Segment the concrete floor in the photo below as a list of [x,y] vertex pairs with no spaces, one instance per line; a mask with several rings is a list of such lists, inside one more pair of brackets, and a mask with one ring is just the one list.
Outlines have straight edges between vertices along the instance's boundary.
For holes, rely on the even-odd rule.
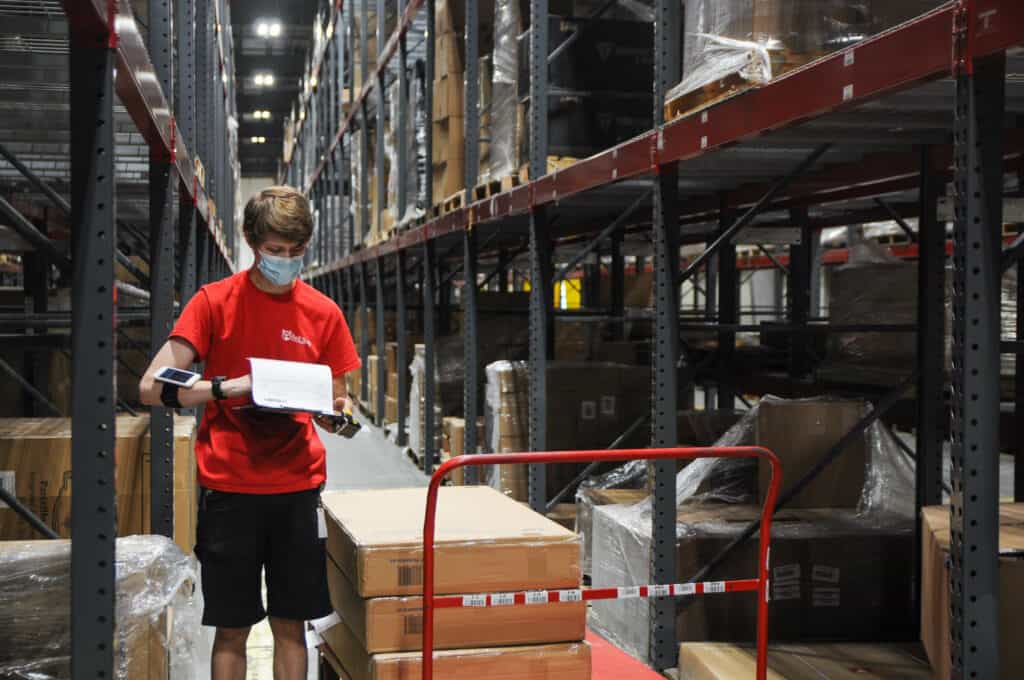
[[[425,486],[427,481],[422,472],[416,468],[404,452],[379,429],[366,424],[361,431],[351,440],[324,434],[322,438],[327,450],[327,475],[326,490]],[[273,641],[267,620],[253,627],[248,643],[248,669],[246,680],[272,680]],[[213,628],[202,627],[197,666],[194,673],[182,675],[180,680],[209,680],[210,653],[213,640]],[[315,651],[310,652],[309,680],[316,680]]]

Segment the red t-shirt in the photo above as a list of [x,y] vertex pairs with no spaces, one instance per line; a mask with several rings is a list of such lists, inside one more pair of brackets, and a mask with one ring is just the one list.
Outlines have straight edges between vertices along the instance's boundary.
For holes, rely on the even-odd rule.
[[[333,301],[300,280],[289,293],[277,295],[261,291],[252,283],[248,270],[230,277],[205,286],[186,305],[171,335],[189,342],[198,354],[198,361],[205,361],[204,377],[223,376],[233,378],[250,374],[248,358],[264,358],[327,364],[337,377],[359,367],[361,362],[342,312]],[[247,397],[207,403],[196,444],[199,485],[213,490],[257,494],[285,493],[312,489],[323,483],[326,476],[325,449],[314,429],[311,415],[272,413],[234,408],[251,402]]]

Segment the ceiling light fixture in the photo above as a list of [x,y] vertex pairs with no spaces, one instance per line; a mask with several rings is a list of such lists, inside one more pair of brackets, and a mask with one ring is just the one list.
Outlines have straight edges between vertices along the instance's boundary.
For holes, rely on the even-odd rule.
[[270,28],[266,22],[261,22],[257,24],[256,29],[257,35],[261,37],[268,37]]
[[264,74],[263,73],[259,73],[254,75],[254,81],[255,85],[260,86],[273,86],[274,82],[274,76],[268,73]]
[[275,22],[270,25],[269,29],[269,33],[270,37],[279,37],[282,32],[282,26],[280,22]]

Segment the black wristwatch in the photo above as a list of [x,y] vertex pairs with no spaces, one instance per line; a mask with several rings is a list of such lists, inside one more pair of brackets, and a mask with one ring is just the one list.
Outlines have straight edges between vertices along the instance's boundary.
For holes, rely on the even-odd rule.
[[211,389],[214,399],[220,401],[228,398],[222,388],[222,384],[225,379],[225,376],[216,376],[211,379]]

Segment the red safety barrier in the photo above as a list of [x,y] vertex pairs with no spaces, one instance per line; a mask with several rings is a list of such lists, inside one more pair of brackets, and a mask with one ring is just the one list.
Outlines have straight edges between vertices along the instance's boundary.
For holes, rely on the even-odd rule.
[[[780,460],[771,451],[758,447],[704,447],[700,448],[668,448],[511,453],[460,456],[443,463],[434,473],[429,484],[424,523],[423,622],[422,680],[433,680],[433,617],[435,608],[543,605],[550,602],[557,602],[640,597],[671,597],[730,592],[758,591],[756,680],[766,680],[767,674],[769,548],[771,523],[782,475]],[[759,544],[758,577],[754,579],[684,584],[665,584],[608,588],[530,591],[436,597],[434,593],[434,551],[436,508],[439,486],[449,472],[460,467],[505,464],[615,462],[641,459],[714,458],[767,458],[772,472],[768,493],[762,508]]]

